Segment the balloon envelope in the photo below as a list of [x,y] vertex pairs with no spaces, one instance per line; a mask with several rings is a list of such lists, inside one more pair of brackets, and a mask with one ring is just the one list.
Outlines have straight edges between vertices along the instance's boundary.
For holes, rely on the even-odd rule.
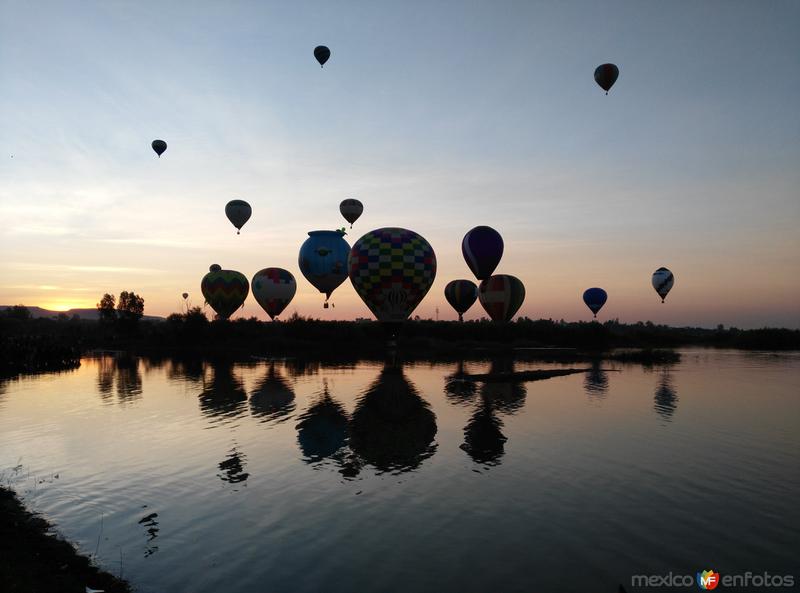
[[246,201],[235,199],[227,203],[225,207],[225,214],[232,224],[240,231],[241,229],[251,216],[252,212],[251,206]]
[[152,149],[156,152],[159,158],[164,153],[167,148],[167,144],[164,140],[156,139],[151,144]]
[[201,289],[206,301],[220,318],[227,319],[243,304],[249,292],[249,284],[247,278],[237,270],[221,270],[211,271],[204,276],[201,283]]
[[363,204],[357,199],[350,198],[343,200],[340,204],[340,212],[345,219],[351,224],[351,229],[353,223],[359,218],[363,211]]
[[503,239],[497,231],[487,226],[477,226],[466,233],[462,241],[462,254],[468,266],[479,280],[483,280],[489,278],[499,263],[504,249]]
[[618,78],[619,70],[615,64],[607,63],[597,67],[594,73],[595,80],[599,86],[605,90],[607,94]]
[[252,289],[253,295],[259,304],[272,319],[279,315],[290,303],[296,291],[296,282],[294,276],[287,270],[280,268],[266,268],[257,272],[252,279]]
[[314,52],[315,57],[322,67],[327,62],[330,57],[331,53],[328,47],[322,45],[315,47]]
[[436,275],[436,256],[430,244],[422,237],[413,231],[400,228],[382,228],[368,232],[356,242],[350,252],[348,266],[350,279],[357,293],[379,321],[390,323],[404,321],[414,310],[430,289]]
[[188,298],[189,294],[185,292],[183,294],[182,292],[182,297],[184,300]]
[[601,288],[588,288],[583,294],[583,301],[595,316],[607,301],[607,292]]
[[674,275],[670,270],[664,267],[660,267],[652,274],[652,285],[661,298],[663,303],[665,298],[672,288],[674,284]]
[[478,288],[472,281],[464,279],[450,281],[445,287],[444,292],[447,301],[456,311],[459,315],[459,320],[462,320],[462,316],[474,303],[477,299],[478,295]]
[[350,247],[343,237],[342,233],[335,231],[320,230],[308,232],[309,237],[303,244],[300,249],[298,261],[301,272],[309,282],[329,299],[331,294],[347,277],[347,264]]
[[501,274],[492,276],[480,283],[479,290],[479,301],[493,321],[509,321],[519,309],[525,299],[525,287],[517,277]]

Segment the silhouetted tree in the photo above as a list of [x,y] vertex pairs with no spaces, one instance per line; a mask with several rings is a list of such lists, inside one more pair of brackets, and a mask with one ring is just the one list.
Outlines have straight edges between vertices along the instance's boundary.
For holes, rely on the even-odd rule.
[[32,315],[28,308],[23,305],[16,305],[6,309],[5,314],[8,318],[20,320],[27,320],[32,318]]
[[117,304],[117,310],[119,318],[123,320],[137,321],[143,316],[144,306],[144,299],[133,292],[124,291],[120,293],[119,300]]
[[100,302],[96,304],[99,314],[99,318],[101,322],[112,322],[116,320],[117,316],[115,308],[116,299],[112,294],[106,293],[103,296]]

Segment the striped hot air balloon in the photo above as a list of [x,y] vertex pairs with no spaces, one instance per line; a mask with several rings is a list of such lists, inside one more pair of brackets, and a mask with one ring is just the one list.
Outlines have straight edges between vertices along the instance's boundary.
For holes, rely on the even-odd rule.
[[201,283],[201,291],[207,302],[221,319],[227,319],[239,308],[243,305],[249,293],[249,284],[247,278],[238,271],[217,269],[210,271],[204,276]]
[[490,277],[482,282],[479,287],[479,299],[481,304],[493,321],[508,321],[516,314],[525,299],[525,289],[523,283],[517,278],[511,275],[499,274]]
[[459,316],[459,321],[463,321],[463,315],[474,303],[478,296],[478,288],[471,280],[462,279],[452,281],[447,284],[444,290],[445,297],[450,305],[455,309]]
[[670,270],[664,267],[660,267],[652,274],[652,283],[653,287],[661,298],[663,304],[666,297],[674,285],[674,275]]

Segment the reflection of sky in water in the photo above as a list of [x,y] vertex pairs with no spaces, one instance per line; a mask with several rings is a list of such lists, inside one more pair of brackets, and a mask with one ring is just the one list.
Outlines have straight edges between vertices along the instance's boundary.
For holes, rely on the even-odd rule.
[[612,590],[644,567],[653,573],[696,572],[698,557],[727,573],[754,567],[781,574],[793,567],[800,517],[795,502],[800,486],[796,463],[800,446],[799,355],[778,357],[692,349],[670,368],[623,365],[592,367],[588,373],[528,383],[470,381],[468,375],[562,367],[530,361],[467,361],[447,364],[367,362],[342,366],[286,360],[243,365],[141,360],[87,359],[72,372],[0,382],[0,468],[33,508],[53,519],[66,536],[90,553],[95,550],[101,515],[104,526],[98,561],[115,573],[122,549],[126,573],[142,593],[170,590],[250,592],[264,589],[302,591],[405,590],[492,590],[499,581],[510,591],[556,590],[568,571],[572,590]]

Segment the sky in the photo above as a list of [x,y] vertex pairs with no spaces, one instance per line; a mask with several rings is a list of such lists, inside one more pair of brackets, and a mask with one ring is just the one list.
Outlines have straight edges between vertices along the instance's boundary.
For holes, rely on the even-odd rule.
[[[364,202],[365,212],[345,238],[351,243],[368,230],[392,225],[412,229],[432,243],[439,264],[435,282],[414,315],[456,319],[442,292],[448,280],[472,277],[459,249],[463,235],[475,225],[490,225],[503,235],[506,250],[496,273],[514,274],[524,282],[527,296],[519,314],[535,318],[591,319],[580,297],[587,287],[603,286],[610,296],[599,318],[701,326],[800,327],[800,41],[800,4],[794,1],[558,2],[508,1],[194,2],[35,2],[0,0],[0,305],[21,303],[60,310],[96,305],[103,293],[133,290],[145,298],[145,314],[166,316],[180,308],[184,290],[192,304],[203,305],[200,282],[212,262],[251,276],[264,267],[284,267],[295,275],[299,290],[288,310],[328,320],[372,316],[347,280],[334,292],[332,310],[300,273],[296,256],[309,230],[341,228],[338,202],[352,196]],[[224,214],[224,205],[234,197],[249,201],[254,214],[238,236]],[[649,283],[652,272],[662,265],[675,272],[675,286],[663,306]],[[607,97],[593,80],[594,67],[606,61],[619,65],[620,78]],[[333,56],[322,70],[311,55],[316,44],[329,45]],[[237,316],[266,316],[251,295]],[[160,160],[149,146],[155,137],[170,145]],[[477,302],[464,318],[485,316]]]

